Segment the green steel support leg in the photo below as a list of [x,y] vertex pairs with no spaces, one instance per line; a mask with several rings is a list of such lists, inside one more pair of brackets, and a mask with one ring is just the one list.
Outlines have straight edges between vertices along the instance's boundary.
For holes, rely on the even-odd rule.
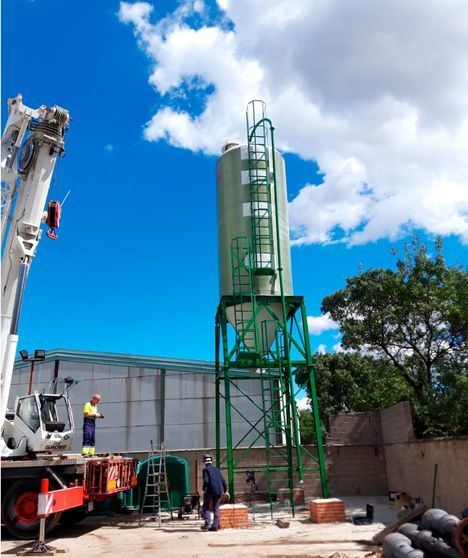
[[215,418],[216,426],[215,424],[216,432],[216,464],[218,468],[220,465],[220,427],[221,429],[220,420],[220,365],[219,361],[220,339],[220,325],[218,320],[216,320],[215,333]]
[[227,452],[228,474],[228,483],[232,503],[235,502],[234,473],[232,438],[232,425],[231,416],[230,393],[230,381],[225,370],[225,378],[224,382],[226,402],[226,438]]
[[325,457],[320,419],[318,408],[318,403],[315,379],[312,363],[312,355],[310,345],[310,341],[307,322],[307,314],[305,304],[302,304],[301,309],[302,325],[305,345],[307,356],[307,366],[309,374],[310,389],[312,404],[312,408],[315,428],[317,449],[318,458],[322,493],[322,498],[327,498],[329,494],[327,480],[326,472]]
[[288,367],[289,384],[289,388],[291,396],[290,403],[292,415],[292,419],[293,437],[296,450],[297,468],[299,481],[302,482],[303,480],[303,468],[302,455],[300,433],[299,423],[298,419],[297,408],[294,395],[295,391],[293,380],[293,376],[290,364]]
[[228,480],[229,490],[232,502],[236,502],[235,501],[234,472],[232,434],[231,399],[230,401],[230,379],[229,374],[228,345],[227,322],[226,306],[223,303],[222,308],[222,317],[221,326],[223,345],[224,367],[223,366],[224,384],[225,412],[226,414],[226,443],[228,472]]
[[[289,380],[285,377],[284,387],[285,385],[286,402],[285,406],[286,414],[286,424],[285,428],[287,452],[288,470],[288,486],[290,494],[291,511],[294,518],[295,514],[294,495],[294,469],[291,433],[291,414],[289,384]],[[281,374],[283,374],[285,370],[281,370]]]

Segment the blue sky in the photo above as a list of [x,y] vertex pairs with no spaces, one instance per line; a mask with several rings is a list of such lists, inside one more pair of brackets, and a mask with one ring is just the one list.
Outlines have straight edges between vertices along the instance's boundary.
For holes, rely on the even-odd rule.
[[[140,48],[130,26],[118,20],[119,2],[97,1],[90,10],[76,0],[9,0],[3,4],[2,35],[2,119],[7,115],[5,99],[21,92],[26,105],[57,104],[69,109],[73,118],[67,139],[67,152],[50,195],[61,200],[70,188],[71,193],[65,205],[57,243],[43,237],[30,276],[20,324],[20,348],[66,348],[206,359],[213,359],[213,321],[218,298],[215,179],[216,156],[209,145],[195,143],[194,149],[173,146],[178,141],[166,130],[168,140],[146,141],[143,126],[163,107],[185,108],[193,118],[204,111],[207,96],[214,90],[208,82],[201,87],[186,87],[181,98],[182,85],[162,94],[163,86],[147,83],[158,61]],[[309,315],[319,316],[321,299],[344,285],[347,276],[357,273],[360,264],[365,268],[392,265],[391,246],[399,247],[409,238],[396,228],[391,234],[384,231],[356,245],[351,242],[319,242],[312,234],[292,250],[295,292],[305,296]],[[290,199],[295,201],[304,185],[324,183],[333,172],[323,160],[319,166],[304,152],[293,147],[285,154]],[[449,263],[466,263],[466,251],[459,238],[458,229],[448,227],[445,236],[445,256]],[[337,342],[335,330],[310,337],[314,348],[325,343],[330,350]],[[414,226],[427,240],[440,230],[421,218]],[[176,2],[163,2],[152,15],[152,23],[175,10]],[[346,226],[341,222],[323,225],[326,234],[332,234]],[[295,219],[297,230],[311,230],[309,221],[300,216]],[[185,24],[191,26],[199,15],[190,14]],[[357,233],[363,230],[362,222],[351,225]],[[282,123],[279,107],[273,104],[275,114]],[[281,124],[277,124],[277,137],[282,138]],[[217,25],[207,15],[206,25]],[[273,96],[265,84],[266,98]],[[219,29],[231,28],[225,21]],[[390,176],[395,168],[384,169]]]

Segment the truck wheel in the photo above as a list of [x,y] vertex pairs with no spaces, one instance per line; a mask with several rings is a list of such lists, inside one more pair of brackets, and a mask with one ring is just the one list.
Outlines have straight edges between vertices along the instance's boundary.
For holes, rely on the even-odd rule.
[[[40,488],[40,484],[36,481],[23,479],[15,482],[2,496],[2,521],[10,534],[17,538],[24,539],[28,539],[37,538],[39,531],[39,520],[37,517],[38,495]],[[62,512],[58,512],[49,516],[46,520],[46,532],[51,530],[57,525]]]
[[78,523],[84,519],[87,514],[85,505],[80,507],[71,509],[63,512],[60,520],[60,524],[64,527],[70,527]]

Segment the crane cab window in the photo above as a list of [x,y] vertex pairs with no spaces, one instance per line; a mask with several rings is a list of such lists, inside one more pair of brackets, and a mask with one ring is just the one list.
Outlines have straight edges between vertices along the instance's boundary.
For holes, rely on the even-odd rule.
[[34,396],[19,399],[17,410],[17,414],[20,419],[34,432],[36,432],[40,426],[40,421],[38,409],[36,399]]
[[45,429],[49,432],[62,432],[66,429],[71,429],[66,403],[63,397],[40,395],[41,407],[42,407],[41,416]]

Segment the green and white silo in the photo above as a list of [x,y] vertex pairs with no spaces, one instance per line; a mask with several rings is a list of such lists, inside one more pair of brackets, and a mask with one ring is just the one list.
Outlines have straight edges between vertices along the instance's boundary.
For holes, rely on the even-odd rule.
[[[245,258],[246,268],[252,268],[252,288],[255,295],[280,296],[281,292],[278,274],[278,239],[276,221],[273,217],[275,213],[275,200],[272,177],[273,170],[272,149],[268,145],[264,151],[266,157],[255,161],[255,169],[249,168],[252,164],[252,157],[249,157],[249,145],[235,142],[230,142],[223,146],[221,155],[217,163],[218,240],[219,260],[219,286],[220,296],[230,296],[248,292],[250,287],[244,279],[245,274],[235,277],[236,250]],[[293,295],[291,265],[285,163],[280,153],[275,150],[275,165],[278,208],[279,238],[283,272],[284,295]],[[244,321],[251,317],[251,302],[244,302],[241,309],[238,304],[227,309],[228,319],[235,329],[242,329]],[[263,340],[258,340],[259,346],[271,345],[276,331],[272,324],[266,324],[268,317],[266,310],[261,310],[257,318],[259,333],[263,322],[268,330]],[[268,182],[263,186],[271,191],[268,196],[265,192],[252,199],[252,175]],[[253,335],[246,336],[246,348],[254,351],[253,342]],[[279,301],[271,303],[274,309],[279,315],[281,310]],[[241,312],[244,316],[244,320],[238,319]]]
[[[319,472],[323,498],[328,496],[325,463],[304,298],[293,294],[290,252],[285,165],[284,160],[274,146],[274,128],[262,101],[252,101],[247,108],[247,144],[232,142],[225,144],[217,165],[219,268],[220,300],[216,315],[215,341],[216,461],[218,466],[227,469],[230,494],[234,497],[236,475],[253,469],[264,476],[271,511],[278,498],[279,482],[287,484],[292,511],[294,513],[295,490],[303,490],[304,472]],[[315,430],[317,455],[313,455],[302,445],[296,401],[299,392],[294,380],[297,371],[307,371]],[[259,445],[265,445],[265,466],[251,459],[249,449]],[[223,458],[221,452],[221,405],[225,405],[226,451]],[[261,405],[252,399],[250,382],[260,382]],[[233,420],[238,427],[245,426],[245,432],[234,439]],[[315,465],[306,468],[303,458],[307,454]],[[255,412],[248,418],[246,411],[249,404]],[[242,406],[234,402],[234,395],[241,396]],[[281,471],[287,478],[277,478]]]

